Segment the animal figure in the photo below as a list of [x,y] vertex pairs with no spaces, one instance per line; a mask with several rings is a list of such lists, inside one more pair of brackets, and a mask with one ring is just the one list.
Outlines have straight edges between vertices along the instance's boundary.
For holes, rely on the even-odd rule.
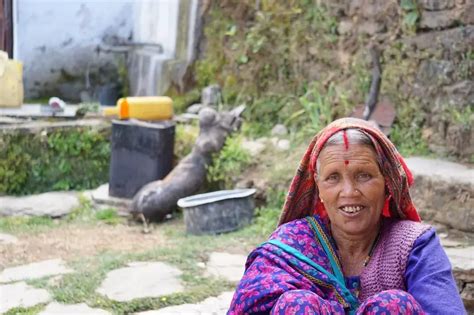
[[203,108],[199,113],[199,118],[200,132],[191,153],[186,156],[163,180],[158,180],[150,183],[141,188],[134,197],[131,207],[131,214],[139,217],[143,220],[161,221],[176,208],[177,201],[181,198],[192,195],[199,191],[206,179],[206,167],[212,162],[212,154],[220,151],[222,148],[228,135],[240,128],[241,122],[240,114],[244,111],[245,106],[239,106],[229,112],[218,112],[211,108]]

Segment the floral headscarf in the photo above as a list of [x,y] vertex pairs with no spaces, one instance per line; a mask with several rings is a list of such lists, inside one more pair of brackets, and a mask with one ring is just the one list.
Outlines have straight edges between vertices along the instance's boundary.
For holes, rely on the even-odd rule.
[[319,191],[315,181],[317,159],[326,141],[333,135],[339,131],[347,129],[357,129],[369,137],[374,145],[379,166],[384,177],[389,196],[386,201],[382,214],[387,217],[420,221],[420,217],[415,208],[410,197],[409,188],[413,183],[413,177],[394,145],[383,133],[369,122],[354,118],[342,118],[333,122],[323,129],[314,137],[305,153],[295,176],[292,181],[279,221],[279,225],[300,218],[315,214],[326,217],[327,213],[319,197]]

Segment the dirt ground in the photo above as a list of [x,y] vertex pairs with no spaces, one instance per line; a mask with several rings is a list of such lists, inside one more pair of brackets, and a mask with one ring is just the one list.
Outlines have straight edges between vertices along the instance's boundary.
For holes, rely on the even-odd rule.
[[165,244],[165,237],[159,229],[155,229],[152,233],[146,234],[142,232],[143,228],[139,225],[133,225],[129,226],[125,224],[113,225],[104,224],[94,225],[72,224],[57,227],[43,232],[30,234],[24,233],[17,235],[18,242],[14,244],[0,244],[0,270],[10,266],[35,262],[48,259],[61,258],[65,260],[72,260],[86,256],[91,256],[105,250],[125,252],[140,252]]

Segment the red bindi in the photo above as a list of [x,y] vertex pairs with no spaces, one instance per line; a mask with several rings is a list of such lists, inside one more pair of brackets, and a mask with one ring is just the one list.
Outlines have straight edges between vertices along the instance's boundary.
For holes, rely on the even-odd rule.
[[349,161],[348,160],[344,160],[344,164],[347,166],[349,163]]

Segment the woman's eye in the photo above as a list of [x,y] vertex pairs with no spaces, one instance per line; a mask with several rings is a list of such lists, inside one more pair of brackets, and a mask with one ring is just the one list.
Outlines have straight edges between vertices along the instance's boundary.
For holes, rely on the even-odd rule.
[[370,174],[366,173],[361,173],[357,175],[357,179],[361,181],[366,181],[372,178],[372,176]]
[[332,174],[326,177],[326,181],[330,182],[334,182],[338,181],[339,177],[339,175],[337,174]]

